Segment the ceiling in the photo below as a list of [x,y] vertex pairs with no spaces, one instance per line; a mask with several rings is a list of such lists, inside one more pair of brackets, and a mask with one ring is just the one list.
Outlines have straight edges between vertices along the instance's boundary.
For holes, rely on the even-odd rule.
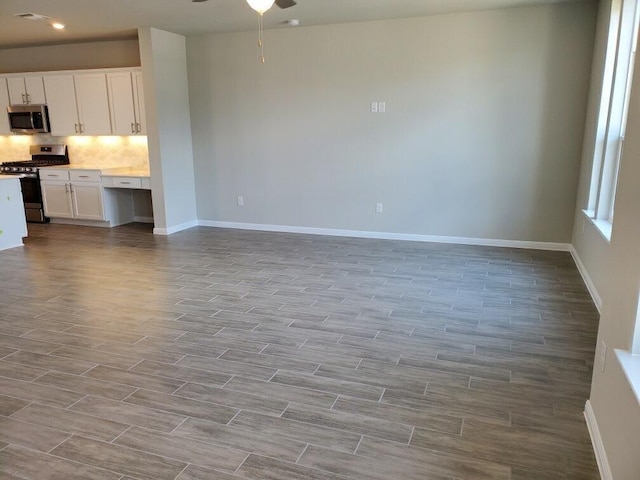
[[[194,3],[190,0],[0,0],[0,48],[4,48],[110,39],[134,38],[138,26],[150,26],[184,35],[249,30],[257,27],[257,17],[244,0],[208,0],[201,3]],[[587,0],[297,0],[298,5],[286,10],[280,10],[275,6],[265,14],[265,28],[284,27],[287,19],[300,19],[301,25],[316,25],[410,17],[498,8]],[[59,31],[52,28],[48,22],[29,20],[13,17],[17,13],[35,13],[45,15],[66,25],[66,29]]]

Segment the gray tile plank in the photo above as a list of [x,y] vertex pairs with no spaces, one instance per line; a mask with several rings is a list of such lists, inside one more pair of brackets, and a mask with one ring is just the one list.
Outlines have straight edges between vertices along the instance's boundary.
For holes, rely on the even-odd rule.
[[39,384],[61,388],[68,391],[97,396],[115,400],[121,400],[128,396],[136,390],[136,388],[129,386],[112,383],[83,376],[71,375],[58,372],[50,372],[35,379],[34,382]]
[[169,412],[161,411],[129,403],[121,402],[93,396],[89,396],[84,398],[71,407],[72,411],[83,413],[105,419],[149,428],[168,433],[172,431],[186,419],[186,416],[174,414]]
[[305,449],[305,443],[283,438],[273,439],[251,431],[210,422],[198,419],[188,419],[175,430],[174,434],[206,442],[229,446],[249,453],[254,452],[270,457],[291,462],[295,462]]
[[186,467],[187,463],[172,460],[152,454],[86,438],[74,436],[52,450],[52,454],[75,461],[105,469],[133,476],[142,480],[172,480]]
[[361,434],[347,431],[347,426],[343,429],[338,429],[332,424],[330,428],[321,425],[270,416],[253,412],[242,411],[228,424],[231,426],[253,431],[261,434],[269,438],[276,438],[281,437],[290,438],[307,443],[326,447],[338,451],[353,453],[361,439]]
[[301,422],[319,426],[342,430],[362,435],[369,435],[408,444],[412,433],[412,426],[391,421],[384,419],[371,417],[363,415],[332,410],[326,410],[304,405],[292,403],[283,414],[282,418],[294,420]]
[[259,392],[250,393],[246,391],[242,393],[235,391],[231,388],[219,388],[214,386],[191,383],[188,383],[176,391],[174,395],[188,398],[199,401],[206,402],[259,412],[267,413],[273,415],[280,415],[286,408],[289,402],[272,398],[267,395],[259,395]]
[[130,426],[127,424],[103,419],[73,411],[42,405],[32,404],[13,414],[11,418],[38,425],[49,427],[64,432],[90,437],[109,442],[125,431]]
[[0,472],[8,474],[7,479],[15,479],[62,480],[120,480],[121,474],[89,466],[84,464],[13,445],[10,446],[0,451]]
[[113,383],[117,383],[135,387],[169,393],[174,392],[186,382],[165,377],[150,375],[124,370],[99,365],[84,374],[85,376]]
[[165,412],[207,420],[218,423],[227,424],[237,413],[239,409],[218,404],[200,401],[180,396],[164,394],[152,391],[140,389],[123,401],[125,402]]
[[5,395],[28,401],[35,401],[49,405],[65,408],[80,400],[85,395],[77,393],[47,386],[0,377],[0,392]]
[[0,442],[19,445],[36,450],[46,452],[58,445],[66,439],[70,437],[70,434],[62,431],[6,417],[0,417]]
[[138,450],[142,450],[165,457],[206,468],[231,472],[237,469],[247,456],[246,452],[173,435],[163,434],[159,432],[137,427],[133,427],[118,438],[114,443]]
[[311,389],[298,387],[291,385],[269,382],[245,378],[238,376],[234,376],[223,388],[241,392],[258,395],[283,401],[287,403],[291,401],[303,404],[313,405],[326,408],[330,408],[334,403],[338,395],[330,393]]
[[346,480],[347,477],[286,462],[258,455],[251,454],[239,469],[238,473],[245,478],[264,480],[280,480],[284,479],[291,480]]

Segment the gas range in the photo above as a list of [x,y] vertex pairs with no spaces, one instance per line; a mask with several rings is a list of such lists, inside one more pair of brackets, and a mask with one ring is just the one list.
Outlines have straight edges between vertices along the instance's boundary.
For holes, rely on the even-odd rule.
[[35,145],[30,147],[30,152],[32,156],[31,160],[3,162],[0,166],[0,174],[12,174],[21,175],[26,174],[37,175],[39,168],[48,166],[65,165],[69,164],[67,149],[65,145]]
[[31,160],[15,161],[5,162],[0,165],[0,175],[14,175],[19,176],[25,210],[25,215],[28,222],[34,222],[43,223],[48,222],[48,218],[44,215],[44,208],[39,176],[38,172],[40,168],[53,166],[66,165],[70,164],[66,145],[32,145],[30,148]]

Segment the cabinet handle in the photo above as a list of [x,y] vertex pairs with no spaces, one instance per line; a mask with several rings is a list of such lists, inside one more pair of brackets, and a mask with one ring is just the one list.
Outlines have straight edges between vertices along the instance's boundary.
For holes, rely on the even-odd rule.
[[79,124],[80,129],[80,133],[84,133],[85,129],[84,128],[84,124],[82,123]]
[[68,193],[69,193],[69,186],[66,182],[65,184],[65,192]]
[[141,133],[141,125],[140,123],[136,123],[136,127],[137,133]]
[[126,181],[121,181],[120,184],[124,185],[128,185],[132,182]]
[[29,104],[31,103],[30,96],[30,94],[26,93],[26,101],[27,99],[26,103]]
[[28,103],[26,101],[25,93],[20,94],[22,95],[22,100],[23,104],[24,104]]
[[132,133],[136,133],[135,125],[136,124],[132,122],[131,125],[131,131]]
[[75,133],[79,133],[78,130],[78,125],[76,122],[74,125],[75,129]]
[[79,175],[79,178],[89,178],[89,176],[87,175]]

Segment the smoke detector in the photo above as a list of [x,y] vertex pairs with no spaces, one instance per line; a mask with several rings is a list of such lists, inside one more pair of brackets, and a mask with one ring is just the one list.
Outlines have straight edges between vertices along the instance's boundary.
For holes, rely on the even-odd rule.
[[34,13],[18,13],[13,16],[29,20],[40,21],[47,21],[51,18],[45,15]]

